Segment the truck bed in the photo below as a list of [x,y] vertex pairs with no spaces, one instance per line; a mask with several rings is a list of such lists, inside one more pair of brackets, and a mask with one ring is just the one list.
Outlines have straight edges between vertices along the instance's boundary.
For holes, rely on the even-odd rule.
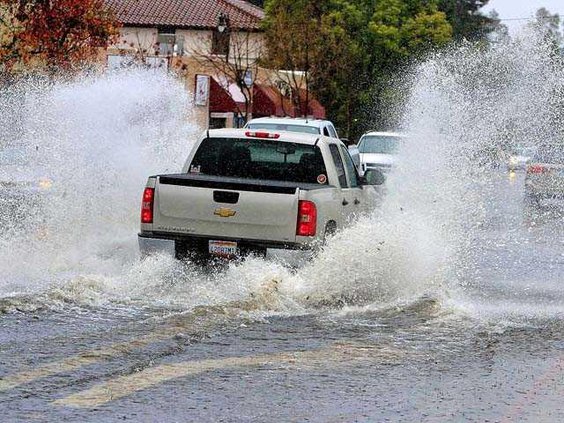
[[192,187],[233,190],[238,191],[248,191],[287,194],[294,194],[297,189],[309,191],[330,188],[330,185],[293,182],[235,178],[193,174],[168,174],[152,176],[158,178],[159,184]]
[[215,240],[243,239],[260,241],[272,245],[290,245],[296,242],[296,230],[300,192],[327,190],[334,187],[328,185],[213,176],[196,174],[167,174],[150,177],[155,181],[154,220],[152,224],[142,226],[142,234],[151,233],[159,237],[168,234],[172,237],[197,238],[205,238]]

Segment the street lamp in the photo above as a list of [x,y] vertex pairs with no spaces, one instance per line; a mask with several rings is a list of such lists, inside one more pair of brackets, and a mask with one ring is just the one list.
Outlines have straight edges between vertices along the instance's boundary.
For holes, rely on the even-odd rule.
[[221,12],[218,16],[218,20],[217,27],[218,32],[222,33],[228,28],[229,24],[229,18],[225,13]]

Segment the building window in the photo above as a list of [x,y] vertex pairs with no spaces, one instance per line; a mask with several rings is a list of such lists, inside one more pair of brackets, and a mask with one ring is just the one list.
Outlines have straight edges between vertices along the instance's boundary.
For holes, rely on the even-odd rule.
[[184,38],[181,36],[175,34],[175,28],[163,28],[159,29],[157,41],[157,46],[156,53],[160,56],[177,56],[183,54],[183,50]]
[[215,129],[226,128],[227,126],[227,119],[223,117],[210,117],[209,124],[209,129]]
[[212,39],[212,54],[228,56],[229,52],[229,46],[230,40],[229,31],[227,30],[223,31],[215,30],[214,29]]

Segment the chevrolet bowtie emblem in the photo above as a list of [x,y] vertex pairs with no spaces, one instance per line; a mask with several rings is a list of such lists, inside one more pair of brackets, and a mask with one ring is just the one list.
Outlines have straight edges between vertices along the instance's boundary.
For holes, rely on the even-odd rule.
[[237,212],[233,210],[228,208],[219,208],[214,211],[214,215],[219,216],[225,218],[234,216],[236,213]]

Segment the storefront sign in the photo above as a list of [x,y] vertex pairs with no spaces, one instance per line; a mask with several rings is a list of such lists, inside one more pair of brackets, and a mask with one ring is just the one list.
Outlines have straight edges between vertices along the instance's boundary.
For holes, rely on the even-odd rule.
[[195,105],[200,106],[207,106],[209,97],[209,84],[210,86],[209,76],[205,75],[196,75],[196,86],[195,101]]

